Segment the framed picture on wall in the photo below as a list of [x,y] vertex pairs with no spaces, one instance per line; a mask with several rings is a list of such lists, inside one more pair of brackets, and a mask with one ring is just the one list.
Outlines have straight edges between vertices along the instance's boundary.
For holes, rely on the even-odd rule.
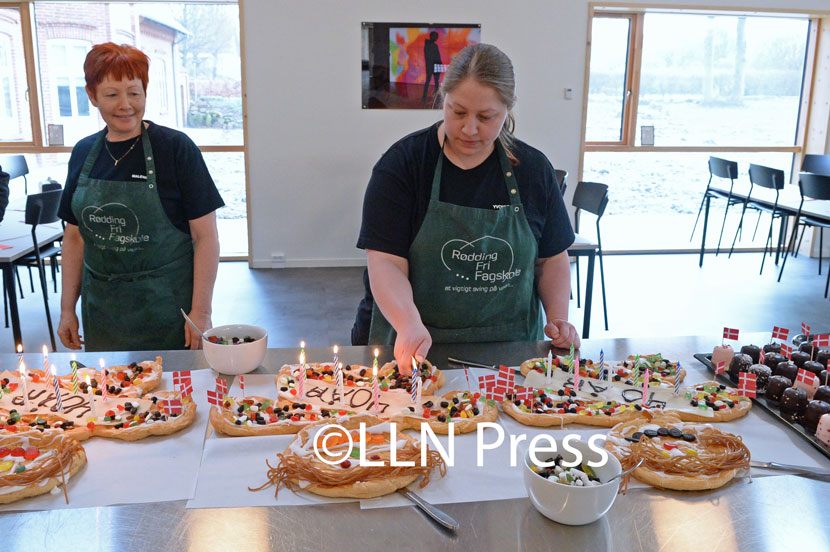
[[436,109],[440,107],[437,97],[438,88],[448,65],[456,54],[466,46],[481,42],[481,24],[392,23],[362,22],[362,108],[367,109]]

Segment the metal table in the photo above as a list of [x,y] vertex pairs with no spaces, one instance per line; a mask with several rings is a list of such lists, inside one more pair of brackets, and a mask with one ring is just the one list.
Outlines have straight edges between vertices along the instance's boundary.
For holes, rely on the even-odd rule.
[[[688,493],[636,488],[617,500],[605,518],[580,528],[560,525],[540,515],[526,499],[444,505],[440,506],[462,524],[456,535],[439,528],[413,507],[361,511],[357,503],[319,506],[185,510],[185,501],[67,510],[0,514],[0,550],[122,550],[138,551],[179,550],[361,550],[447,550],[453,548],[477,550],[622,550],[830,550],[830,526],[826,519],[826,508],[830,501],[830,483],[790,475],[735,480],[720,490]],[[692,359],[692,353],[711,350],[714,341],[709,338],[689,338],[592,340],[583,344],[584,353],[593,355],[602,347],[609,360],[634,352],[660,352],[686,362],[687,369],[704,369]],[[547,342],[434,346],[428,357],[444,369],[447,356],[486,363],[513,364],[548,352]],[[207,368],[204,358],[198,351],[162,352],[167,370]],[[263,366],[273,373],[284,363],[296,361],[297,349],[270,349]],[[347,362],[372,362],[369,347],[343,347],[340,358]],[[107,353],[108,362],[115,363],[147,359],[156,352]],[[327,348],[306,348],[310,358],[327,357],[331,351]],[[15,365],[16,355],[0,354],[0,366]],[[56,353],[49,357],[65,367],[69,355]],[[98,355],[78,354],[79,360],[94,365]],[[385,349],[381,358],[389,359],[392,351]]]
[[[20,220],[24,213],[8,209],[0,227],[0,244],[7,247],[0,250],[0,268],[3,272],[3,279],[8,300],[14,343],[14,351],[22,342],[18,305],[15,291],[14,262],[18,259],[33,252],[34,248],[31,233],[31,226]],[[63,227],[58,223],[38,225],[37,235],[38,245],[42,247],[63,237]]]

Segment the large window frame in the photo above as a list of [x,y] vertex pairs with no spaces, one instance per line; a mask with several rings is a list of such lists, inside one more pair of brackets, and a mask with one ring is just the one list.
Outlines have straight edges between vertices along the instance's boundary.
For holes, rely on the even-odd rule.
[[[731,9],[727,7],[702,10],[656,5],[645,8],[640,4],[629,6],[595,2],[589,4],[588,33],[588,47],[586,57],[580,156],[579,163],[579,178],[582,179],[585,152],[785,152],[793,154],[793,163],[790,172],[792,176],[791,183],[796,182],[798,171],[793,168],[800,167],[805,143],[808,139],[808,125],[811,100],[814,90],[815,59],[821,18],[817,14],[795,13],[791,10],[771,9]],[[760,14],[802,17],[810,22],[795,142],[792,146],[643,146],[636,143],[637,120],[643,44],[643,32],[645,15],[649,12],[692,13],[696,14],[729,15],[743,14],[750,15]],[[592,25],[595,18],[626,18],[630,20],[626,74],[626,96],[623,108],[621,140],[613,142],[586,142],[586,132],[590,75]]]

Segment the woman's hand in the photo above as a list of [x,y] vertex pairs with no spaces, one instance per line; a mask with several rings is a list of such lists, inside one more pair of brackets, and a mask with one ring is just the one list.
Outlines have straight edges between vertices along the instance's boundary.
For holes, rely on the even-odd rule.
[[544,333],[551,339],[553,346],[561,348],[569,348],[572,343],[576,350],[580,347],[580,339],[575,327],[566,320],[559,319],[549,320],[544,329]]
[[62,312],[60,318],[58,329],[58,335],[62,344],[69,349],[80,350],[83,344],[82,337],[79,333],[79,321],[77,316],[74,312]]
[[[212,327],[212,323],[210,314],[199,311],[191,310],[188,316],[203,333]],[[184,324],[185,334],[185,347],[194,350],[202,348],[202,342],[201,337],[185,320]]]
[[403,327],[398,330],[394,348],[394,353],[400,373],[405,376],[411,375],[412,371],[412,358],[414,357],[419,364],[425,359],[432,343],[431,336],[423,324],[418,320],[414,323]]

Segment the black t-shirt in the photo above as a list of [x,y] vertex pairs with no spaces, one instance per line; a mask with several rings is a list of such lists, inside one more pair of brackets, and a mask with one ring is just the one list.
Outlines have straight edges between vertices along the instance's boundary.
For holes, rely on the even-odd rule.
[[[375,165],[364,198],[362,224],[357,246],[408,258],[409,248],[422,224],[429,204],[433,175],[441,151],[436,124],[409,135],[394,144]],[[511,149],[520,162],[513,169],[526,218],[538,244],[538,258],[552,257],[566,250],[573,243],[574,235],[552,165],[543,153],[519,140],[515,140]],[[510,204],[510,200],[499,160],[496,149],[482,164],[468,170],[460,168],[444,157],[440,201],[468,207],[494,210]],[[364,277],[366,295],[359,308],[352,337],[354,345],[367,339],[373,301],[368,278]]]
[[[149,126],[143,131],[148,133],[154,157],[158,193],[165,213],[176,227],[186,233],[190,233],[188,221],[202,217],[222,207],[224,203],[209,173],[200,151],[193,141],[184,133],[146,121]],[[117,160],[126,153],[126,157],[116,165],[103,146],[90,174],[92,178],[107,180],[146,182],[146,167],[140,140],[133,150],[127,153],[135,138],[124,141],[106,143],[110,151]],[[66,222],[77,226],[78,222],[71,209],[71,202],[85,161],[101,131],[79,141],[73,149],[69,160],[67,177],[58,214]]]

